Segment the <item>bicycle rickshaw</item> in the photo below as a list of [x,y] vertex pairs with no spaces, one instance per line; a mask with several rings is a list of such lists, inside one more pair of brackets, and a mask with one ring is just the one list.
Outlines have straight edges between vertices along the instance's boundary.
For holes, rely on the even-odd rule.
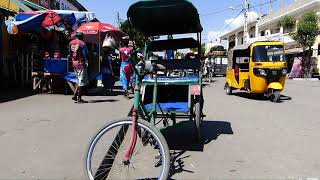
[[[130,113],[131,118],[127,118],[113,121],[104,126],[95,136],[91,142],[86,157],[86,170],[90,179],[106,179],[107,176],[115,178],[134,179],[156,178],[164,180],[169,177],[170,167],[170,153],[167,142],[162,134],[170,124],[174,125],[177,118],[187,118],[194,121],[195,127],[195,136],[197,140],[201,140],[201,123],[204,116],[202,112],[203,104],[203,98],[201,72],[201,63],[199,58],[191,59],[151,60],[137,60],[136,56],[133,54],[131,58],[137,78],[134,95],[134,103]],[[201,36],[202,28],[197,10],[192,3],[186,0],[166,0],[156,1],[150,0],[148,1],[140,1],[132,5],[129,9],[127,15],[131,26],[144,34],[146,38],[157,36],[196,33],[198,40],[192,38],[188,38],[161,40],[155,40],[146,45],[144,51],[144,58],[148,59],[148,53],[166,50],[173,50],[187,48],[198,48],[199,53],[201,50]],[[188,71],[181,76],[167,76],[166,71],[178,69]]]

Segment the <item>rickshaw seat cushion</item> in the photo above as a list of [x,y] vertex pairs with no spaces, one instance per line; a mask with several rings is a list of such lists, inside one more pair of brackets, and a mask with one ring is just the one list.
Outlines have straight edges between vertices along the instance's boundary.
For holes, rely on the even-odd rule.
[[[189,111],[189,103],[187,102],[168,102],[166,103],[158,103],[157,107],[157,111],[161,111],[161,109],[166,112],[171,111],[184,113],[188,113]],[[151,103],[145,105],[147,111],[151,111],[153,107],[153,104]]]
[[[187,84],[191,83],[189,84],[198,83],[199,81],[199,77],[194,75],[189,75],[184,77],[178,76],[177,77],[171,76],[159,76],[157,79],[157,81],[159,84],[164,83],[171,83],[176,84],[174,83],[180,84],[184,83]],[[143,80],[144,83],[153,83],[154,81],[154,79],[151,79],[150,76],[146,76]]]
[[152,60],[152,64],[153,63],[159,64],[163,66],[168,70],[179,69],[200,69],[201,67],[201,63],[199,59],[193,59],[189,60],[183,59],[175,59],[173,60]]

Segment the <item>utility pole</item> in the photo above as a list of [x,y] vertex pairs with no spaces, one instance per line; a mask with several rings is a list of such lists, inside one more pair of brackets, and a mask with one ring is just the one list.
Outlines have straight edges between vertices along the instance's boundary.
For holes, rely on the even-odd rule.
[[243,35],[244,39],[244,43],[247,43],[249,35],[248,32],[248,21],[249,7],[249,3],[248,1],[250,0],[244,0],[244,33]]
[[275,0],[270,0],[269,5],[269,14],[271,14],[273,10],[273,1]]
[[286,2],[285,0],[281,0],[281,8],[282,10],[285,6]]
[[118,11],[116,14],[116,18],[118,26],[120,26],[120,15]]

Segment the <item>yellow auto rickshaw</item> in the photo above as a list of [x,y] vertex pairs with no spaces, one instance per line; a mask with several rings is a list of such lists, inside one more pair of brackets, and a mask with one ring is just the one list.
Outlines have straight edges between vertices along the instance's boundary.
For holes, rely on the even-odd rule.
[[241,45],[236,46],[229,51],[228,58],[228,65],[226,79],[225,90],[228,95],[232,94],[232,90],[240,89],[241,90],[245,90],[251,93],[258,94],[265,94],[273,102],[278,102],[280,98],[280,93],[284,88],[287,71],[287,64],[284,58],[284,47],[282,42],[273,42],[259,42],[249,43]]

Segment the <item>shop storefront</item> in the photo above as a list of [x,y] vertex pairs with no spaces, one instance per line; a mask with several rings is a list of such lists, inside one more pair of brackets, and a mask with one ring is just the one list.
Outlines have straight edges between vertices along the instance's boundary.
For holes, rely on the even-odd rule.
[[[4,80],[7,75],[8,77],[8,70],[6,69],[4,59],[5,61],[5,57],[7,46],[7,44],[5,40],[7,36],[7,34],[5,30],[4,21],[5,21],[7,17],[12,16],[16,13],[15,12],[11,10],[0,6],[0,81]],[[2,85],[5,86],[6,86],[6,84]]]

